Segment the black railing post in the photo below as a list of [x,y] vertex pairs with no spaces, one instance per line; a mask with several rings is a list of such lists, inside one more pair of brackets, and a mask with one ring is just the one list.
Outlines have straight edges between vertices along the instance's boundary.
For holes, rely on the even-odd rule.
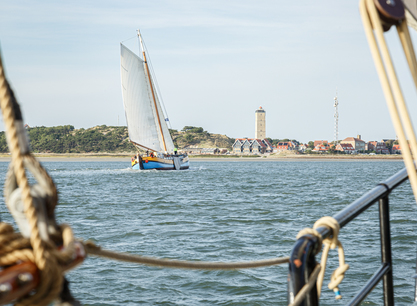
[[[297,294],[306,283],[317,264],[315,258],[319,242],[315,236],[307,234],[298,239],[291,252],[289,265],[288,286],[288,302],[292,303]],[[314,286],[300,305],[301,306],[319,306],[319,303],[316,286]]]
[[[342,228],[362,213],[379,201],[380,230],[381,248],[381,258],[382,264],[368,281],[353,298],[347,305],[352,306],[358,306],[376,286],[383,279],[384,301],[384,305],[394,305],[392,266],[391,243],[389,212],[389,193],[408,179],[407,170],[403,169],[382,183],[379,184],[333,216]],[[306,235],[298,239],[291,252],[289,266],[288,293],[290,303],[303,286],[315,267],[315,251],[318,246],[315,237],[310,235]],[[306,297],[301,305],[304,306],[313,306],[318,305],[318,301],[315,287]],[[315,230],[325,239],[331,235],[331,230],[326,227],[320,227]],[[417,280],[415,298],[417,301]]]
[[386,196],[380,199],[379,202],[380,229],[381,251],[381,260],[383,265],[386,264],[390,267],[389,271],[383,276],[383,285],[384,305],[389,306],[394,305],[393,282],[392,266],[391,243],[390,227],[389,212],[389,199],[387,194]]

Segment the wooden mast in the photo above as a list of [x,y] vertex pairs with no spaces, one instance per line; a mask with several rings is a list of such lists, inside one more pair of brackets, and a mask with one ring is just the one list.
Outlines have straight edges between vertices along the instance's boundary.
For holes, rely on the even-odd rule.
[[145,51],[143,44],[141,35],[139,30],[137,30],[138,37],[139,37],[145,65],[148,76],[148,79],[150,84],[152,95],[156,113],[158,120],[158,122],[162,138],[165,152],[167,151],[166,146],[164,135],[162,129],[160,118],[157,105],[154,91],[153,84],[151,80],[151,77],[149,69],[146,58]]

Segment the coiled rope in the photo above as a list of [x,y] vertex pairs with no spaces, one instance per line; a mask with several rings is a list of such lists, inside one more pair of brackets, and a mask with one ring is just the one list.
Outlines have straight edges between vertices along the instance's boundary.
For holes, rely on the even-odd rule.
[[[9,224],[1,222],[0,225],[0,266],[7,266],[12,265],[19,261],[28,261],[35,262],[35,256],[29,239],[24,237],[19,233],[15,233],[13,227]],[[74,244],[75,240],[71,228],[67,225],[63,224],[60,227],[62,231],[63,243],[63,250],[59,251],[51,245],[49,245],[50,251],[56,259],[61,265],[65,265],[74,259]]]
[[[317,248],[318,252],[321,248],[321,244],[324,244],[320,265],[321,265],[321,269],[319,273],[317,279],[317,290],[318,296],[320,299],[322,285],[323,283],[327,260],[330,249],[334,249],[338,246],[339,263],[339,267],[333,272],[331,276],[331,280],[328,286],[329,289],[333,289],[335,293],[335,299],[341,299],[342,297],[338,287],[342,281],[344,277],[345,272],[349,269],[349,265],[345,264],[345,260],[343,247],[341,243],[338,238],[340,227],[337,221],[331,217],[327,216],[322,218],[315,222],[313,229],[309,228],[303,229],[298,233],[297,238],[298,239],[305,235],[309,234],[313,235],[318,238],[319,242],[319,248]],[[323,240],[321,235],[316,229],[323,226],[327,228],[332,231],[332,236]]]
[[33,252],[31,249],[30,240],[17,233],[14,233],[13,227],[9,224],[5,223],[0,223],[0,266],[12,265],[19,260],[35,262]]
[[[62,289],[63,280],[62,271],[58,263],[73,256],[71,245],[74,239],[71,239],[72,233],[66,225],[63,228],[66,237],[70,240],[65,239],[66,248],[64,252],[58,252],[53,244],[42,240],[40,234],[38,227],[38,219],[37,214],[30,191],[30,186],[25,172],[24,161],[25,158],[36,160],[24,149],[25,145],[18,130],[21,126],[17,119],[21,119],[20,109],[12,91],[7,81],[2,61],[0,56],[0,105],[7,134],[7,138],[12,159],[11,165],[15,176],[17,185],[21,190],[21,196],[24,206],[24,213],[29,224],[30,232],[30,236],[29,240],[13,233],[13,229],[9,226],[2,223],[0,225],[0,241],[2,241],[0,253],[0,262],[10,264],[27,260],[34,262],[39,270],[40,274],[40,283],[35,292],[22,298],[15,304],[20,306],[31,305],[47,305],[53,300],[58,297]],[[38,162],[38,167],[41,168]],[[44,174],[48,172],[43,171]]]

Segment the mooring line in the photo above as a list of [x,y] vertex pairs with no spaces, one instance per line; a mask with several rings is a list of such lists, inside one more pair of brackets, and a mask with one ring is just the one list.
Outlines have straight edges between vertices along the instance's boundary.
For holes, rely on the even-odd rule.
[[146,265],[163,267],[187,269],[222,270],[226,270],[243,269],[264,267],[282,264],[289,262],[289,257],[274,258],[265,260],[242,262],[204,262],[186,261],[166,259],[138,255],[112,251],[103,249],[95,244],[91,241],[85,241],[83,243],[87,254],[117,260]]

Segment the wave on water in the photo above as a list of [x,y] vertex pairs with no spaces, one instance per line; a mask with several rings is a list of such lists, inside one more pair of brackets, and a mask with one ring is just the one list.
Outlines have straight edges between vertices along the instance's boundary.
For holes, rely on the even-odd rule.
[[[44,165],[58,186],[60,202],[56,212],[58,221],[70,224],[77,238],[94,240],[104,248],[148,256],[186,260],[229,261],[259,260],[289,255],[299,230],[313,225],[315,221],[326,215],[333,215],[404,167],[402,162],[324,162],[320,161],[302,162],[270,162],[266,163],[240,162],[236,163],[193,161],[189,171],[132,170],[127,162],[57,162]],[[287,305],[287,265],[257,269],[234,271],[191,271],[140,266],[88,256],[83,265],[67,274],[73,295],[85,305],[95,306],[110,305],[194,305],[198,306],[225,305]],[[377,204],[342,229],[340,238],[345,248],[346,261],[351,267],[341,285],[343,301],[335,303],[333,292],[324,285],[320,302],[322,306],[344,303],[353,298],[362,285],[366,283],[380,265],[379,224]],[[417,217],[413,195],[408,182],[389,195],[393,267],[396,305],[412,305],[414,288],[415,246]],[[383,305],[381,290],[377,288],[363,303],[370,305]],[[0,197],[0,213],[3,221],[13,223],[12,218]],[[338,261],[337,254],[334,250],[329,259],[329,270],[325,272],[327,280]],[[7,165],[0,162],[0,180],[5,181]]]

